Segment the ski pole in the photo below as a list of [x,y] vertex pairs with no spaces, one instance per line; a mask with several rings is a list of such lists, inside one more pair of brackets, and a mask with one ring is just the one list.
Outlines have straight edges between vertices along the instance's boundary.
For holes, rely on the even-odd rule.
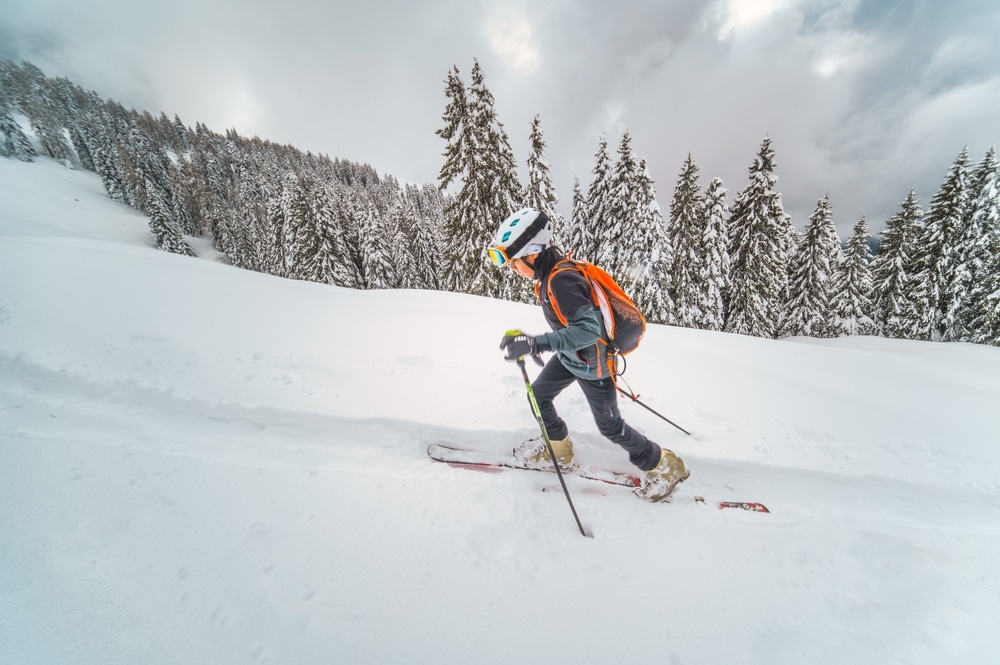
[[638,396],[624,390],[620,387],[616,386],[617,390],[622,394],[630,398],[634,402],[635,402],[655,415],[673,426],[687,435],[690,435],[690,432],[670,420],[645,404],[638,399]]
[[534,416],[540,428],[544,443],[552,463],[577,525],[582,535],[586,537],[593,538],[592,534],[587,531],[582,524],[569,493],[555,454],[530,382],[523,356],[517,358],[517,363],[520,368]]

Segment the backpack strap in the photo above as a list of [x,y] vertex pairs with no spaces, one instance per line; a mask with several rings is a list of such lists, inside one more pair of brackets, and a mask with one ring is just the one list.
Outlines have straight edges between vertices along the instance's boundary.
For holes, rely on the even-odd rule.
[[[549,301],[557,318],[564,327],[568,327],[568,321],[560,307],[552,289],[552,279],[559,273],[568,270],[575,270],[581,273],[589,288],[592,303],[601,315],[607,329],[607,322],[602,309],[600,299],[604,294],[598,294],[594,284],[584,268],[576,261],[569,257],[558,262],[548,274],[546,289]],[[595,342],[598,364],[595,369],[597,378],[609,377],[616,382],[615,361],[616,354],[610,344],[603,336]],[[540,284],[536,282],[535,291],[541,303],[540,292]],[[601,364],[600,359],[603,355],[606,359],[606,364]]]
[[[562,312],[552,290],[552,280],[558,273],[571,269],[580,270],[572,259],[566,258],[557,262],[547,277],[546,284],[547,295],[550,303],[557,318],[564,327],[568,326],[568,320]],[[536,282],[535,287],[536,295],[539,299],[541,303],[540,284]],[[593,299],[593,293],[591,295]]]

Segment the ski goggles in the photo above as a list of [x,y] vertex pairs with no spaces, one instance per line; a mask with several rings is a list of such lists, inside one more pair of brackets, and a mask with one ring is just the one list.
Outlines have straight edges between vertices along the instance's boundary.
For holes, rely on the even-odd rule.
[[504,247],[500,246],[487,248],[487,254],[489,258],[496,266],[501,267],[507,264],[510,260]]

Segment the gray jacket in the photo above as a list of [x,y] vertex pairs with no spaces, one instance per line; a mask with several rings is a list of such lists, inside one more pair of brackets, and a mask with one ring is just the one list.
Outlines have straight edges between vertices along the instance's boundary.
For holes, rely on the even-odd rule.
[[[540,255],[536,268],[537,281],[536,286],[544,315],[553,331],[536,337],[539,350],[555,352],[561,363],[575,376],[589,380],[613,378],[613,356],[608,354],[608,338],[599,309],[593,303],[590,285],[581,271],[562,261],[562,255],[555,252],[552,256]],[[560,312],[565,320],[565,325],[559,316]]]

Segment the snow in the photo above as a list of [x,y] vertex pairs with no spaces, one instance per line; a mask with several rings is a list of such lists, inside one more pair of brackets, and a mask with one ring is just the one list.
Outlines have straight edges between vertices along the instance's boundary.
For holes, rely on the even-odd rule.
[[[630,360],[626,378],[643,401],[694,433],[688,437],[634,404],[622,402],[625,419],[683,457],[693,472],[673,505],[650,505],[618,490],[569,479],[575,506],[594,539],[581,537],[554,476],[513,472],[486,475],[430,462],[423,451],[435,439],[498,452],[536,432],[518,370],[496,348],[504,329],[546,330],[539,308],[441,292],[347,290],[249,273],[225,265],[204,241],[195,245],[201,258],[176,257],[153,249],[144,217],[107,199],[96,176],[44,159],[28,164],[0,158],[0,664],[44,663],[604,663],[625,660],[674,664],[994,663],[1000,661],[1000,418],[1000,348],[870,338],[772,340],[655,326]],[[584,463],[628,471],[625,455],[598,435],[579,391],[571,387],[558,401]],[[771,514],[715,510],[690,498],[764,501]]]

